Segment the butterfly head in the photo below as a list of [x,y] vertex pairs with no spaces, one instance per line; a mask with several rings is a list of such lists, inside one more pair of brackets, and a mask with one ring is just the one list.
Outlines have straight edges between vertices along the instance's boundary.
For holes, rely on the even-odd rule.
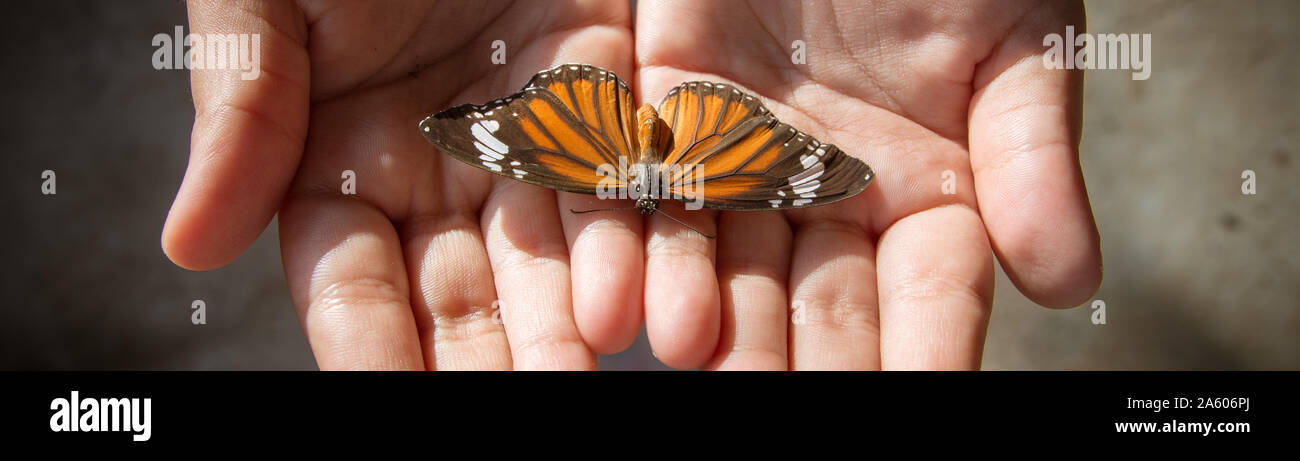
[[659,200],[650,195],[644,195],[636,199],[635,207],[641,214],[646,215],[653,214],[658,208]]

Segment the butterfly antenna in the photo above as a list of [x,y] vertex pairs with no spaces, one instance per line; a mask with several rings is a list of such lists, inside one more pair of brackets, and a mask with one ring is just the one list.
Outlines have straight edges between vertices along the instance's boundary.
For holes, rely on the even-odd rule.
[[[661,210],[655,210],[677,223],[707,238],[712,239],[716,238],[716,236],[707,234]],[[570,209],[570,213],[579,214],[602,211],[612,211],[635,210],[639,208],[635,207],[624,207],[584,210],[578,210]]]
[[683,226],[705,237],[713,240],[716,236],[707,234],[684,222],[674,217],[661,209],[656,211]]
[[571,213],[578,214],[603,211],[616,211],[633,210],[638,209],[634,206],[632,207],[625,207],[609,208],[597,209],[583,210],[579,211],[579,210],[570,209]]

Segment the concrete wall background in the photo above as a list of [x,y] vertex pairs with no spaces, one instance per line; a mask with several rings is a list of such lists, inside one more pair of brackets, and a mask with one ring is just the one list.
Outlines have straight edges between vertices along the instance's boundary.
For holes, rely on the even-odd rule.
[[[1000,276],[985,356],[986,369],[1300,369],[1300,240],[1295,236],[1300,198],[1294,157],[1300,154],[1300,92],[1293,87],[1300,72],[1300,29],[1293,19],[1300,16],[1300,3],[1285,1],[1216,2],[1212,1],[1102,2],[1088,3],[1089,29],[1096,32],[1151,33],[1154,58],[1150,80],[1133,82],[1128,71],[1097,71],[1086,74],[1082,163],[1102,238],[1106,277],[1096,297],[1107,304],[1108,325],[1091,326],[1088,307],[1056,312],[1038,308],[1017,293],[1004,276]],[[1243,196],[1241,173],[1248,168],[1257,173],[1257,196]]]
[[[1286,0],[1247,2],[1109,0],[1089,3],[1089,30],[1096,32],[1152,33],[1154,57],[1150,81],[1132,81],[1127,70],[1088,73],[1082,161],[1103,239],[1107,278],[1096,298],[1106,303],[1108,325],[1092,326],[1088,307],[1059,311],[1041,309],[1023,298],[1000,274],[984,364],[987,369],[1300,369],[1300,249],[1296,233],[1300,196],[1295,155],[1300,155],[1300,47],[1300,3]],[[6,67],[0,78],[6,108],[0,116],[5,225],[0,226],[6,261],[0,294],[0,369],[315,369],[315,364],[290,305],[279,260],[274,224],[244,256],[224,269],[196,274],[171,265],[159,249],[158,234],[186,164],[192,113],[186,71],[156,71],[150,67],[151,37],[186,22],[183,3],[32,2],[9,5],[0,26]],[[625,353],[601,359],[603,369],[662,369],[642,341]],[[190,326],[190,303],[197,298],[208,304],[208,325]],[[58,195],[40,196],[41,170],[57,170]],[[1247,168],[1258,174],[1258,195],[1242,196],[1240,174]]]

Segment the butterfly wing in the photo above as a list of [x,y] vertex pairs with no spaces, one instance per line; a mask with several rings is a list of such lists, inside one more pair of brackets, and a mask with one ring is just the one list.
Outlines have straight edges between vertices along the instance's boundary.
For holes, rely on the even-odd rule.
[[487,171],[537,185],[570,192],[595,193],[601,181],[618,181],[616,187],[623,187],[624,170],[635,149],[636,121],[631,94],[626,84],[611,72],[593,66],[567,64],[536,74],[518,93],[481,105],[466,104],[448,109],[424,119],[420,124],[420,130],[433,145],[461,161]]
[[670,193],[689,201],[702,197],[704,207],[731,210],[788,209],[823,205],[851,197],[866,189],[873,177],[873,172],[866,164],[778,120],[754,97],[730,85],[706,82],[688,82],[671,90],[660,105],[660,115],[670,126],[673,134],[670,150],[664,156],[661,170],[669,171],[668,188]]

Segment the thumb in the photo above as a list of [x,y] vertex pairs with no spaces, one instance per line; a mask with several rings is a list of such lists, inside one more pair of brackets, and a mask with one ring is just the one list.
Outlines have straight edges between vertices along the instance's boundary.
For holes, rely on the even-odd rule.
[[[195,38],[189,49],[200,63],[191,64],[191,85],[196,114],[192,132],[189,165],[162,232],[162,249],[173,262],[187,269],[204,270],[216,268],[232,261],[256,239],[274,215],[296,169],[302,153],[308,120],[310,68],[306,49],[307,27],[302,15],[291,2],[225,1],[195,0],[188,3],[190,31]],[[207,68],[223,55],[218,48],[226,50],[226,60],[241,65]],[[239,41],[246,39],[249,44],[245,49]]]
[[1008,276],[1022,293],[1042,306],[1071,307],[1083,302],[1095,293],[1102,279],[1100,242],[1080,166],[1078,145],[1082,118],[1082,71],[1053,70],[1044,65],[1044,37],[1073,25],[1084,30],[1085,18],[1082,4],[1041,3],[1031,10],[990,58],[980,65],[970,111],[970,151],[978,204],[993,247]]

